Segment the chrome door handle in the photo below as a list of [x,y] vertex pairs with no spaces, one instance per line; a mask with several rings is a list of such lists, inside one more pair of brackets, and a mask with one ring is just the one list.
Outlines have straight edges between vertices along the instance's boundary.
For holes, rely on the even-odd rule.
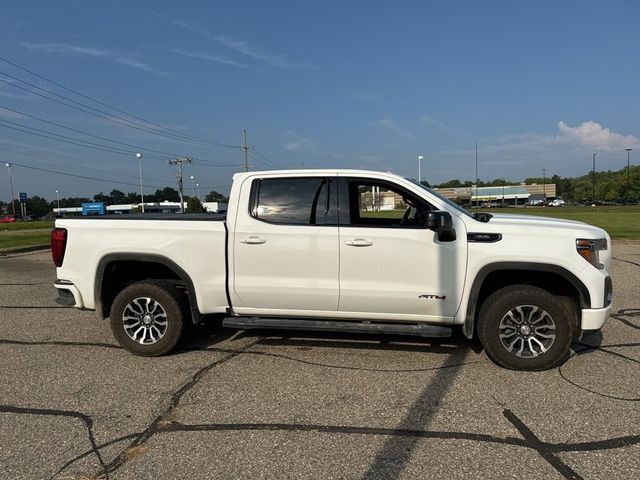
[[260,237],[254,236],[249,236],[251,237],[241,239],[239,240],[241,243],[254,245],[257,244],[262,244],[266,243],[266,239]]
[[349,240],[345,241],[344,243],[349,246],[361,247],[365,247],[373,245],[373,242],[369,240],[360,238],[355,238],[357,239]]

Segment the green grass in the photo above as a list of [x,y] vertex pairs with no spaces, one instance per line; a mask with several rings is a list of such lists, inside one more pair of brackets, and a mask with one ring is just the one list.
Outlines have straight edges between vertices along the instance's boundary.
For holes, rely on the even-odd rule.
[[32,221],[28,222],[4,223],[0,223],[0,232],[7,230],[9,231],[22,230],[31,230],[46,229],[51,230],[54,226],[54,221]]
[[40,245],[50,245],[50,229],[30,230],[6,231],[0,230],[0,250],[3,250],[13,248]]
[[[580,221],[605,229],[613,239],[640,239],[640,206],[601,206],[597,207],[520,207],[489,209],[481,208],[477,211],[499,214],[513,214],[543,216]],[[400,218],[402,213],[397,211],[381,211],[379,212],[362,212],[363,216],[378,218]],[[476,212],[475,207],[470,212]]]
[[601,206],[599,207],[536,207],[518,208],[478,209],[482,212],[517,214],[542,216],[580,221],[602,228],[608,232],[613,239],[640,239],[640,206]]

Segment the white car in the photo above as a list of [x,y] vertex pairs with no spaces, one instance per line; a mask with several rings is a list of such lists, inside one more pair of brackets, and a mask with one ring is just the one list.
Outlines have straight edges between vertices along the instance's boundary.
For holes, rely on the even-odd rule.
[[[394,174],[356,170],[289,170],[235,174],[226,217],[206,215],[129,215],[58,219],[52,234],[52,256],[57,268],[58,303],[85,309],[95,309],[100,318],[109,318],[117,341],[134,355],[164,355],[176,345],[185,325],[216,313],[228,327],[365,332],[443,337],[458,328],[470,339],[476,332],[489,357],[500,365],[511,369],[538,370],[553,367],[568,357],[571,340],[583,330],[600,330],[612,306],[612,286],[608,270],[611,258],[610,237],[604,230],[580,222],[506,214],[472,214],[431,190]],[[382,196],[392,196],[405,208],[388,212],[375,210]]]

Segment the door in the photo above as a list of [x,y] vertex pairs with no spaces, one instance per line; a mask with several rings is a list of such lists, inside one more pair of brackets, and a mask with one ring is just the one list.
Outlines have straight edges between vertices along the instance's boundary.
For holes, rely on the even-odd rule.
[[250,207],[238,210],[233,237],[233,303],[235,311],[239,313],[304,315],[303,311],[336,311],[338,303],[338,275],[339,263],[337,199],[335,190],[336,180],[324,176],[298,177],[288,177],[252,178],[250,188],[243,187],[239,203]]
[[[405,320],[416,320],[446,322],[454,316],[460,302],[465,270],[464,246],[461,239],[464,235],[459,231],[457,242],[440,242],[435,233],[420,224],[426,211],[436,209],[425,200],[399,186],[385,181],[351,178],[341,178],[341,213],[348,208],[349,216],[341,216],[340,235],[340,293],[339,312],[352,312],[354,317]],[[342,200],[347,196],[349,205],[343,207]],[[460,230],[459,220],[454,216],[454,224]]]

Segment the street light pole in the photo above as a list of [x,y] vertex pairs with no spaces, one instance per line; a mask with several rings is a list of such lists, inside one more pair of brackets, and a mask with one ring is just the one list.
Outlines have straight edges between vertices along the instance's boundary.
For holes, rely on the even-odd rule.
[[196,183],[197,193],[198,195],[197,196],[199,200],[201,200],[200,193],[199,183]]
[[191,182],[192,196],[193,197],[195,197],[195,192],[194,177],[192,174],[190,177]]
[[424,156],[419,154],[417,157],[418,161],[418,183],[421,184],[421,161],[422,161],[424,157],[422,157]]
[[6,162],[5,165],[8,169],[10,184],[11,189],[12,209],[13,216],[15,217],[16,214],[15,209],[15,199],[13,183],[12,178],[11,167],[11,163]]
[[57,204],[57,208],[60,209],[60,203],[59,190],[56,190]]
[[[478,144],[476,141],[475,146],[475,164],[476,184],[476,211],[479,207],[478,186],[479,182],[478,173]],[[516,204],[517,202],[517,196],[516,198]]]
[[139,162],[139,177],[140,185],[141,205],[141,209],[142,213],[145,213],[143,191],[142,170],[141,161],[143,157],[143,153],[136,153],[136,157],[138,158]]
[[627,155],[628,159],[627,172],[627,196],[629,200],[631,198],[630,183],[630,151],[634,150],[631,148],[626,148]]
[[544,168],[542,169],[543,173],[543,197],[545,205],[546,205],[547,198],[546,195],[546,168]]
[[593,165],[592,176],[593,174],[592,181],[592,202],[594,205],[596,201],[595,194],[596,174],[595,168],[596,170],[596,159],[597,153],[593,153]]

